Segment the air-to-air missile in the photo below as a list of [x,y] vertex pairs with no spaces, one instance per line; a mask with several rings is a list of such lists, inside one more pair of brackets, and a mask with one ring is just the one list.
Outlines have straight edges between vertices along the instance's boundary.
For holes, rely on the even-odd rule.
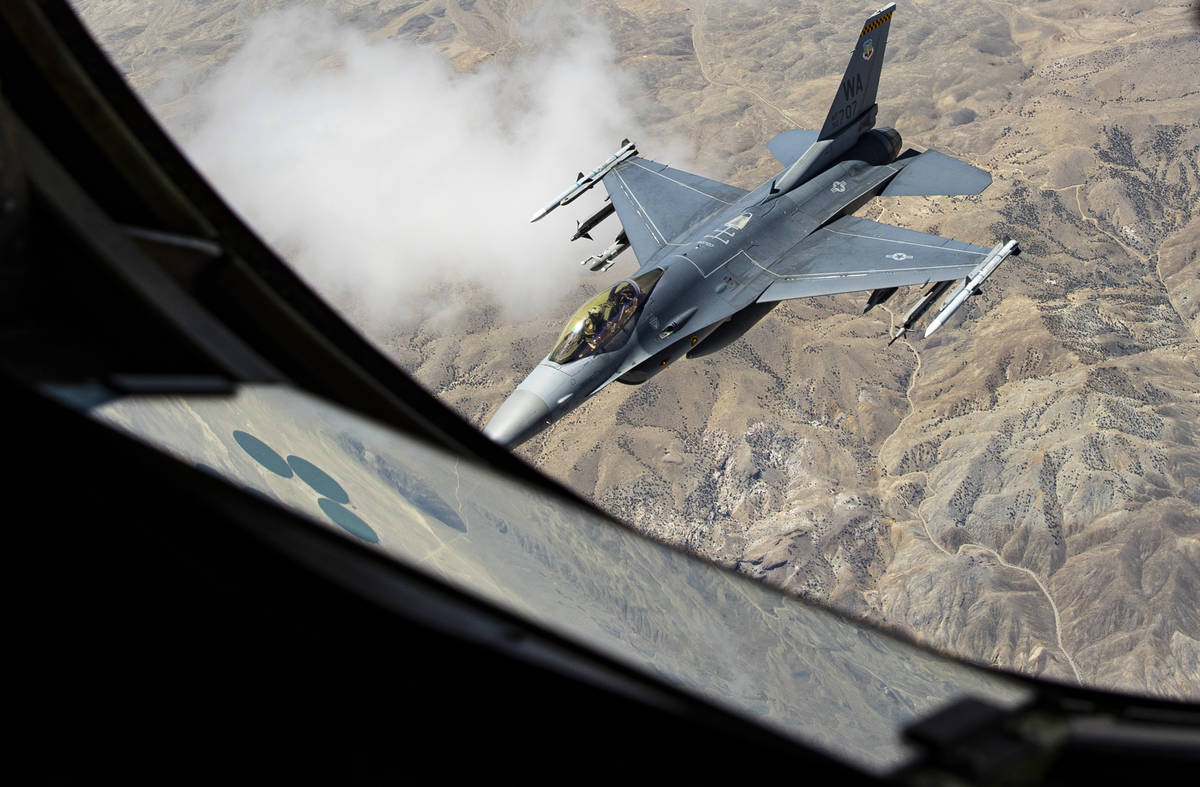
[[[967,298],[978,291],[980,286],[1009,255],[1020,255],[1020,250],[1015,240],[999,243],[989,251],[982,262],[974,268],[962,282],[943,301],[937,315],[927,328],[924,335],[928,337],[944,324],[965,302]],[[889,341],[889,345],[905,334],[952,285],[954,281],[944,281],[937,283],[921,296],[905,315],[899,328]]]
[[1010,240],[1005,243],[997,244],[967,278],[949,297],[937,315],[925,331],[925,337],[928,337],[944,324],[949,317],[966,301],[1009,255],[1020,255],[1020,250],[1015,240]]
[[605,204],[594,214],[582,222],[577,222],[577,230],[570,240],[573,241],[583,238],[592,239],[588,232],[609,216],[615,212],[615,207],[611,202],[611,198],[606,197]]
[[636,146],[626,138],[621,142],[622,147],[599,166],[586,175],[581,172],[577,175],[577,182],[531,217],[530,221],[535,222],[542,218],[557,207],[564,206],[575,200],[585,192],[600,182],[604,175],[625,160],[637,154]]
[[608,270],[614,263],[616,257],[630,247],[626,233],[622,231],[610,246],[602,252],[591,256],[581,261],[580,265],[589,265],[591,271],[600,272]]
[[905,314],[897,331],[888,342],[889,346],[906,333],[928,310],[937,299],[950,288],[954,280],[935,282],[931,288],[921,295],[917,301]]

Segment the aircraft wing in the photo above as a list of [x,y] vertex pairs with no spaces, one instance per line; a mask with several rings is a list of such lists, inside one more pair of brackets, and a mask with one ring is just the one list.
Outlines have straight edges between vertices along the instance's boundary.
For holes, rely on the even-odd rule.
[[603,181],[634,252],[640,262],[644,263],[656,252],[673,241],[688,228],[745,195],[744,190],[639,157],[631,157],[603,176]]
[[968,276],[988,254],[988,248],[853,217],[843,217],[818,230],[792,248],[770,269],[777,277],[758,298],[758,302],[766,302],[950,280]]

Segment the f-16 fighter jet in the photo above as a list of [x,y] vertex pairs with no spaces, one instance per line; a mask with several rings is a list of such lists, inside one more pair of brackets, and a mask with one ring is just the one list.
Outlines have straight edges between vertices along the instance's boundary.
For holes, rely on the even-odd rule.
[[776,176],[750,192],[639,157],[633,143],[628,143],[532,217],[533,222],[602,182],[612,202],[579,226],[590,230],[614,208],[623,229],[608,249],[583,261],[594,270],[606,270],[618,254],[631,247],[640,265],[635,274],[589,300],[571,317],[552,350],[505,401],[483,430],[495,441],[513,447],[530,438],[611,383],[641,384],[682,356],[693,358],[716,352],[739,338],[782,300],[870,290],[866,310],[886,301],[903,285],[927,287],[900,323],[892,341],[907,331],[942,297],[943,301],[924,335],[937,331],[1008,255],[1020,253],[1014,241],[1001,242],[991,249],[858,218],[851,215],[875,196],[979,194],[992,182],[988,173],[935,151],[901,153],[901,135],[891,128],[875,128],[877,88],[895,3],[872,14],[863,25],[849,63],[821,129],[785,131],[766,144],[785,168]]

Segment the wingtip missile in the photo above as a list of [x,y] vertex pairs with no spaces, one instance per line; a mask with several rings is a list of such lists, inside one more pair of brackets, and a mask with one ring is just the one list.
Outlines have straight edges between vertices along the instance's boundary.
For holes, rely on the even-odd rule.
[[998,267],[1008,256],[1020,254],[1016,240],[1009,240],[996,245],[948,300],[927,328],[924,335],[927,339],[937,330],[966,302],[967,298],[978,292],[981,285]]
[[580,172],[575,183],[538,212],[534,213],[531,219],[531,223],[536,222],[558,207],[571,203],[585,192],[599,183],[606,174],[623,161],[637,154],[636,146],[626,139],[622,141],[621,148],[588,174]]

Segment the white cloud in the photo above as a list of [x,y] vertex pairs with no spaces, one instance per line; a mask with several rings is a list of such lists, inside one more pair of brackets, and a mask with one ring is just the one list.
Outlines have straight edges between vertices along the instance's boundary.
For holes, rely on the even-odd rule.
[[601,24],[555,6],[530,14],[520,29],[528,44],[509,62],[488,61],[474,73],[458,73],[433,49],[402,40],[370,41],[365,33],[309,7],[265,13],[254,24],[245,45],[200,89],[201,121],[181,142],[191,157],[236,209],[316,288],[366,322],[393,321],[398,304],[414,301],[437,281],[474,282],[490,290],[502,302],[536,314],[574,288],[581,270],[575,262],[606,244],[620,230],[614,218],[603,224],[595,244],[566,243],[575,224],[603,199],[603,189],[531,226],[529,216],[572,182],[575,171],[599,164],[625,135],[637,140],[640,128],[634,110],[640,94],[635,79],[616,67],[614,47]]

